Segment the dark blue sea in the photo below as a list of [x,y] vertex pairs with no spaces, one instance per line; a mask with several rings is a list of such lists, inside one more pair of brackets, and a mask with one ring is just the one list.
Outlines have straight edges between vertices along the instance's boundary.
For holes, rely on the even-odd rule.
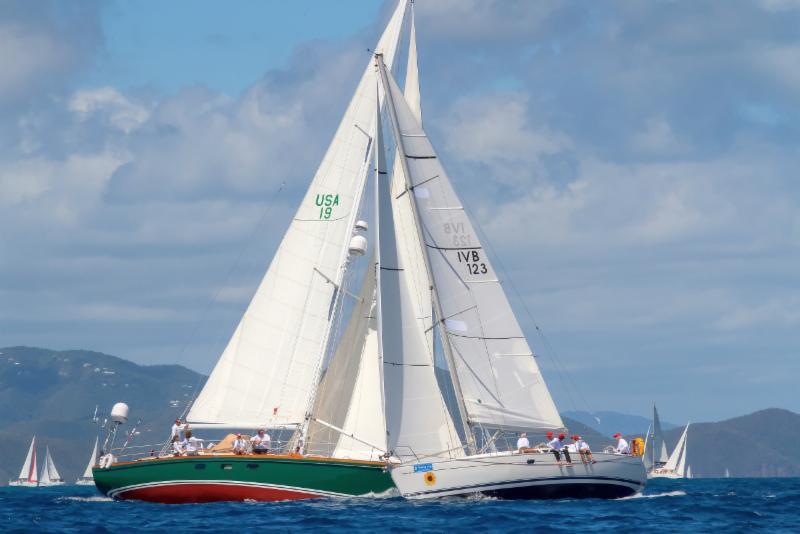
[[643,495],[612,501],[593,500],[575,501],[503,501],[488,499],[451,499],[410,503],[399,498],[303,501],[280,503],[223,503],[196,505],[162,505],[132,502],[115,502],[99,495],[93,487],[72,486],[41,489],[0,487],[0,532],[204,532],[287,532],[313,531],[320,534],[335,531],[412,531],[468,533],[474,531],[570,533],[603,532],[742,532],[749,531],[800,532],[800,479],[697,479],[682,481],[651,481]]

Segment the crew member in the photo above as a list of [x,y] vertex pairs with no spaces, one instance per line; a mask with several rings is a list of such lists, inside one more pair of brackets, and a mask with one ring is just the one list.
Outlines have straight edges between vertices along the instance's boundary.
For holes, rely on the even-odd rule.
[[[561,453],[563,453],[566,460],[568,464],[571,464],[571,459],[567,450],[565,440],[566,436],[562,433],[556,438],[551,439],[548,443],[548,445],[551,449],[559,465],[562,465],[561,458]],[[548,434],[548,438],[552,437],[553,435],[550,431]]]
[[191,430],[186,430],[184,433],[184,438],[181,443],[181,447],[184,455],[190,456],[197,455],[199,449],[202,449],[202,443],[204,440],[200,438],[194,437]]
[[177,418],[171,428],[171,439],[178,437],[181,431],[184,430],[184,424],[181,422],[180,418]]
[[235,439],[232,444],[233,453],[239,455],[245,454],[246,450],[247,444],[243,438],[241,433],[237,433]]
[[530,443],[527,437],[527,434],[523,432],[517,441],[517,449],[518,453],[528,453],[535,451],[530,447]]
[[588,444],[582,437],[578,435],[574,435],[572,438],[583,463],[587,463],[591,462],[592,464],[596,463],[591,452],[590,448]]
[[628,443],[623,437],[620,433],[616,433],[613,437],[618,440],[617,446],[614,449],[616,453],[621,454],[630,454],[630,448]]
[[251,437],[252,451],[255,454],[265,454],[269,452],[271,441],[271,439],[264,429],[260,429],[255,436]]

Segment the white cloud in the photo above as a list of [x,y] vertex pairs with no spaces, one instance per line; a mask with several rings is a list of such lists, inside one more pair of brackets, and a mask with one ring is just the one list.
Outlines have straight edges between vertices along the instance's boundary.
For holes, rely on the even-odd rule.
[[127,133],[141,125],[149,118],[150,110],[143,105],[134,102],[112,87],[103,87],[95,89],[77,91],[69,98],[68,109],[77,114],[84,120],[93,114],[102,113],[108,113],[110,123],[116,127]]

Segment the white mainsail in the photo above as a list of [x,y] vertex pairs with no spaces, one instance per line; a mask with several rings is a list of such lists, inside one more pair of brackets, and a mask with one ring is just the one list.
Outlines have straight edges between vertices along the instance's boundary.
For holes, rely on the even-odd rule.
[[30,483],[34,483],[38,482],[37,467],[37,460],[35,446],[35,435],[32,440],[26,456],[26,458],[19,475],[18,480],[22,481],[26,481]]
[[654,403],[653,410],[653,441],[654,463],[664,463],[668,461],[669,456],[666,444],[663,437],[663,432],[656,406]]
[[51,482],[51,472],[50,465],[52,461],[49,451],[49,446],[46,450],[45,460],[42,466],[41,474],[39,478],[39,484],[43,486],[49,485]]
[[410,280],[399,253],[393,213],[391,186],[386,167],[379,113],[376,113],[376,199],[378,254],[376,266],[377,296],[378,344],[383,363],[384,396],[388,445],[396,457],[421,459],[427,456],[440,455],[453,457],[463,455],[461,444],[436,380],[432,355],[427,349],[424,333],[417,320],[417,311],[411,298]]
[[664,467],[665,470],[673,471],[683,477],[685,468],[687,436],[689,425],[688,423],[672,453],[668,459]]
[[[187,416],[189,423],[248,427],[302,424],[312,404],[318,374],[330,331],[330,317],[342,277],[352,227],[370,163],[376,101],[373,67],[368,65],[327,152],[257,291],[218,362]],[[399,4],[377,46],[391,66],[397,50],[407,13],[408,1],[403,0]]]
[[420,231],[429,257],[434,286],[438,295],[447,337],[453,352],[458,381],[470,422],[507,430],[563,428],[563,424],[525,338],[520,328],[488,258],[428,138],[391,75],[386,72],[399,132],[398,148],[407,161],[408,194],[412,194],[422,226]]

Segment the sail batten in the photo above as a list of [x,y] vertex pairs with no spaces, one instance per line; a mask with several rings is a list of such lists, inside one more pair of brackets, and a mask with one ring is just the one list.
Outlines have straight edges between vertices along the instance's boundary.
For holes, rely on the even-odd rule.
[[[241,422],[251,427],[302,424],[312,406],[316,384],[331,327],[331,305],[342,279],[351,231],[368,169],[372,144],[369,132],[374,131],[374,110],[376,103],[372,66],[368,65],[327,151],[263,279],[228,344],[186,417],[189,422],[218,423]],[[407,13],[407,0],[399,3],[376,48],[384,53],[390,64],[396,55]]]

